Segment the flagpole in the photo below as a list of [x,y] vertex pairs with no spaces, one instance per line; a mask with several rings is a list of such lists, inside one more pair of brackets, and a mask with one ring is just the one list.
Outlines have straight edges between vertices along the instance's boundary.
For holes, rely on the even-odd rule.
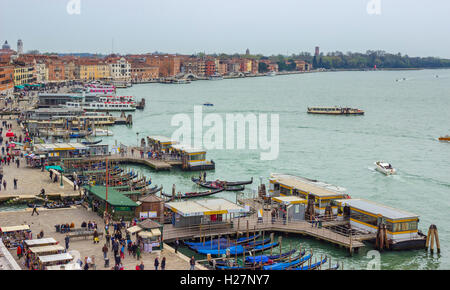
[[105,195],[106,200],[106,204],[105,211],[107,215],[108,207],[108,187],[109,179],[108,164],[108,160],[106,156],[106,160],[106,188],[106,197]]

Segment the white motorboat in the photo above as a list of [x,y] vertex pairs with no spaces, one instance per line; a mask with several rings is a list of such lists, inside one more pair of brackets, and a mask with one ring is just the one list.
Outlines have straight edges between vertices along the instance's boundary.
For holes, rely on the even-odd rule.
[[112,131],[110,130],[98,128],[96,128],[92,130],[92,135],[95,136],[112,136],[114,135]]
[[378,161],[374,163],[376,167],[375,169],[380,172],[386,175],[391,175],[396,174],[396,169],[393,168],[391,164],[383,161]]

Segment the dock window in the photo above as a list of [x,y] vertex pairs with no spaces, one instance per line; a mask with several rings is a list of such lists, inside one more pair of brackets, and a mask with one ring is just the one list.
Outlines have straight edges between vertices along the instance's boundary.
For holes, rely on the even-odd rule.
[[351,211],[350,218],[370,225],[377,226],[377,218],[363,213],[352,210]]
[[197,155],[192,155],[190,156],[190,160],[193,161],[204,160],[205,158],[205,154],[195,154]]
[[401,232],[406,231],[417,230],[417,221],[410,221],[412,222],[395,223],[394,226],[394,232]]

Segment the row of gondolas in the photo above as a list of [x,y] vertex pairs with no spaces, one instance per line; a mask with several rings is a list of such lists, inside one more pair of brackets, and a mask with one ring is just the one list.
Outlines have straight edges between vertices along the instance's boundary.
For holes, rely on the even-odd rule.
[[[260,233],[254,235],[233,240],[223,238],[210,240],[201,242],[191,242],[185,241],[184,244],[192,250],[200,254],[206,255],[208,257],[206,266],[213,269],[222,270],[317,270],[321,269],[326,270],[335,270],[339,269],[339,264],[332,265],[326,256],[319,259],[315,257],[313,262],[313,253],[305,250],[301,250],[292,249],[286,252],[282,252],[280,242],[275,242],[270,238],[264,239],[260,239]],[[269,250],[271,254],[263,254]],[[279,253],[275,250],[278,246]]]

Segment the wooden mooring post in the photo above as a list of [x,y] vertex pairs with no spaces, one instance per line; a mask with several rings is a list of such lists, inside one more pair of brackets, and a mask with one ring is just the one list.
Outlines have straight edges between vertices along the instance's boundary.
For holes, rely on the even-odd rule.
[[432,224],[429,229],[426,241],[426,248],[427,252],[429,247],[432,254],[434,251],[434,242],[436,242],[437,253],[440,253],[440,243],[439,239],[438,232],[436,225]]

